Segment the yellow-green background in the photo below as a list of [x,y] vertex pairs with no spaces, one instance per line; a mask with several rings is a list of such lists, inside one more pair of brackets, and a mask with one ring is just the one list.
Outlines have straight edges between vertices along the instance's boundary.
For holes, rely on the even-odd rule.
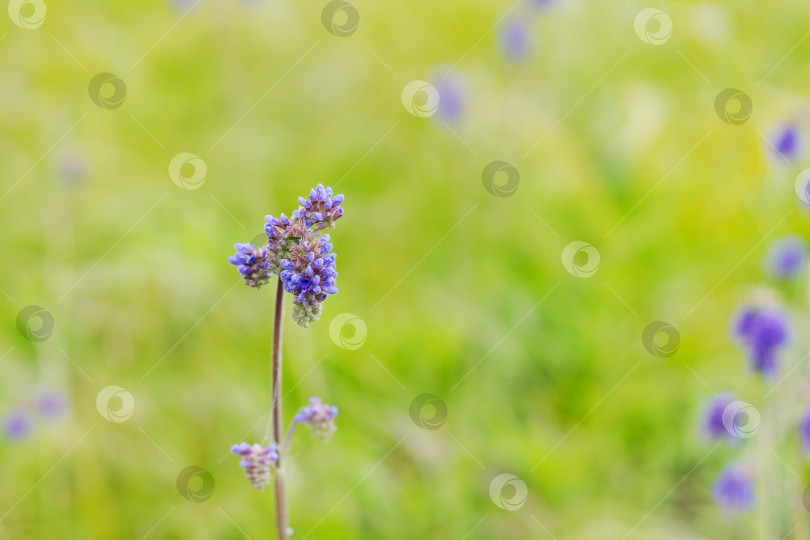
[[[711,504],[708,491],[722,465],[748,450],[708,446],[696,434],[700,406],[710,393],[731,390],[759,407],[766,389],[749,374],[727,331],[731,313],[763,277],[761,259],[772,239],[810,230],[793,192],[793,179],[802,166],[769,157],[765,139],[780,121],[805,121],[803,99],[810,85],[805,2],[656,2],[673,19],[673,36],[660,47],[641,42],[632,24],[645,3],[554,0],[543,10],[528,2],[354,2],[361,24],[351,37],[334,37],[320,24],[324,1],[202,1],[188,13],[168,2],[48,2],[45,23],[26,31],[0,16],[0,148],[2,241],[0,355],[0,406],[4,412],[27,402],[40,387],[63,389],[70,397],[70,413],[59,422],[39,425],[27,440],[0,442],[0,538],[272,538],[272,495],[251,490],[228,447],[262,438],[267,407],[273,287],[250,291],[227,262],[235,241],[249,241],[262,231],[264,215],[294,211],[296,198],[320,181],[346,195],[345,213],[333,235],[341,293],[325,302],[323,320],[304,330],[285,320],[284,353],[285,419],[314,394],[339,407],[338,432],[326,447],[301,432],[294,441],[288,480],[292,538],[541,538],[578,539],[635,538],[783,538],[803,512],[757,512],[730,520]],[[467,107],[450,129],[437,118],[414,118],[400,104],[402,87],[451,67],[466,81]],[[499,19],[522,18],[537,42],[526,62],[509,62],[498,49]],[[181,151],[196,154],[207,163],[207,179],[198,190],[181,190],[168,178],[168,161]],[[574,277],[562,267],[561,250],[575,239],[592,243],[602,256],[599,270],[587,280]],[[126,423],[107,422],[96,409],[96,394],[108,384],[125,388],[136,398],[135,413]],[[755,106],[750,120],[739,127],[723,123],[714,111],[715,96],[728,86],[746,91]],[[641,344],[642,329],[654,320],[668,321],[680,331],[680,349],[672,358],[654,358]],[[492,160],[506,160],[520,171],[520,186],[513,197],[495,198],[482,187],[481,170]],[[517,512],[498,508],[488,494],[491,480],[503,472],[516,475],[529,486],[528,500]],[[179,496],[176,475],[190,464],[208,469],[217,484],[209,501],[194,504]],[[367,324],[368,338],[358,350],[342,350],[329,338],[329,322],[339,313],[354,313]],[[16,329],[17,312],[32,303],[50,311],[56,330],[46,342],[30,343]],[[435,394],[447,404],[447,420],[439,430],[420,430],[408,415],[409,403],[421,393]],[[128,85],[124,105],[101,109],[88,98],[88,82],[99,72],[115,73]],[[65,163],[81,163],[79,182],[64,181]],[[771,475],[793,477],[776,461]],[[751,441],[764,461],[776,458]]]

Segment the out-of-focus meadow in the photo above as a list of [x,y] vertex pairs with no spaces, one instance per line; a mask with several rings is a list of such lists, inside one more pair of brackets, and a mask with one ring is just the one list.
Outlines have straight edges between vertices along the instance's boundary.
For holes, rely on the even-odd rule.
[[[732,391],[761,410],[766,434],[768,399],[781,400],[776,417],[792,419],[805,403],[791,394],[805,370],[797,368],[776,392],[752,375],[728,331],[733,313],[767,277],[762,264],[769,246],[781,236],[810,234],[807,215],[794,191],[794,178],[808,164],[804,143],[810,134],[805,3],[661,2],[642,15],[647,3],[562,0],[460,3],[284,2],[266,0],[45,3],[12,3],[0,26],[0,129],[2,257],[0,272],[0,412],[4,419],[0,456],[0,538],[272,538],[272,493],[251,490],[228,447],[263,438],[268,407],[273,284],[259,291],[244,287],[227,259],[236,243],[261,236],[265,214],[287,213],[319,181],[346,195],[344,216],[333,233],[340,293],[326,301],[322,320],[306,330],[284,321],[284,421],[314,394],[339,407],[338,431],[327,445],[297,433],[287,479],[293,539],[531,538],[592,539],[799,538],[806,513],[799,503],[805,475],[801,460],[756,436],[738,446],[708,442],[700,435],[700,409],[711,394]],[[743,454],[756,457],[762,480],[754,510],[730,515],[711,501],[711,487],[723,466]],[[804,355],[802,325],[798,320],[777,381]],[[656,320],[675,327],[677,351],[665,332],[644,344],[643,331]],[[791,290],[797,306],[808,296],[804,277]]]

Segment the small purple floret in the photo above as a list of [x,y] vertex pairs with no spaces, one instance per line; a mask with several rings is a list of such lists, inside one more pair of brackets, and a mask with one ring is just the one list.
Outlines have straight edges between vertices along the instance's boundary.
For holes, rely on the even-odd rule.
[[261,491],[270,483],[271,473],[276,468],[279,458],[279,454],[275,444],[271,444],[266,447],[256,444],[250,445],[243,441],[242,443],[231,447],[231,452],[242,457],[238,465],[245,470],[246,476],[253,488]]
[[308,424],[312,429],[313,434],[324,439],[328,439],[336,430],[335,419],[338,413],[337,407],[324,404],[320,398],[314,397],[310,397],[308,405],[300,409],[294,418],[294,422],[303,424],[304,423]]
[[243,278],[246,285],[257,288],[257,289],[268,282],[270,277],[270,264],[267,259],[267,248],[264,247],[258,248],[252,244],[246,243],[235,243],[236,254],[228,259],[231,264],[237,266],[239,271]]

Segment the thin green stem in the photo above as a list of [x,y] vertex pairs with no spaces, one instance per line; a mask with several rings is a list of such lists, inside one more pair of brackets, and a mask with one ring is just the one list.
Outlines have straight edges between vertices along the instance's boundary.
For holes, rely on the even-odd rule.
[[[283,305],[283,296],[284,292],[281,280],[277,278],[273,334],[272,359],[272,417],[274,442],[280,449],[281,437],[281,360]],[[280,456],[277,470],[274,476],[276,522],[279,540],[287,540],[287,514],[283,475],[283,467],[282,458]]]

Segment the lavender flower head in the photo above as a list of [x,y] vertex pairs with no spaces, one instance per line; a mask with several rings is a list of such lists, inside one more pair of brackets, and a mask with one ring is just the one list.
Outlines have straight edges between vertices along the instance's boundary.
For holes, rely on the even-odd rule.
[[229,257],[229,262],[237,267],[244,280],[245,284],[258,289],[269,281],[270,275],[269,271],[270,265],[267,258],[267,247],[256,248],[253,244],[245,243],[237,243],[235,246],[236,252],[234,256]]
[[719,395],[711,399],[704,410],[702,429],[704,433],[710,441],[715,441],[721,438],[726,438],[732,442],[737,439],[727,428],[723,420],[724,413],[729,406],[737,400],[733,394],[728,393]]
[[776,307],[745,307],[738,313],[733,324],[733,334],[748,350],[750,362],[754,371],[758,372],[767,377],[775,375],[777,368],[777,351],[788,342],[790,334],[790,327],[787,315]]
[[241,456],[240,465],[245,471],[248,480],[254,489],[261,491],[270,483],[270,475],[277,465],[279,458],[279,454],[275,444],[271,444],[266,447],[256,444],[250,445],[243,441],[241,444],[232,446],[231,451],[233,454]]
[[338,411],[337,407],[324,404],[320,398],[315,397],[311,397],[308,405],[300,409],[294,418],[294,422],[302,424],[305,423],[310,426],[314,435],[327,440],[336,430],[335,419],[337,415]]
[[795,278],[804,269],[807,256],[807,245],[799,236],[788,236],[777,241],[773,244],[766,257],[766,266],[769,273],[776,278],[791,279]]
[[732,464],[725,467],[712,488],[712,498],[718,504],[727,512],[734,512],[750,510],[754,504],[754,493],[753,484],[747,473],[738,465]]
[[310,193],[309,198],[299,197],[299,208],[293,212],[291,220],[282,213],[280,218],[266,216],[265,232],[268,236],[268,259],[271,271],[279,275],[285,291],[294,295],[293,319],[302,327],[308,327],[311,322],[318,320],[322,310],[322,305],[329,295],[337,294],[336,279],[336,254],[331,253],[330,235],[321,233],[324,228],[335,228],[335,223],[343,214],[342,204],[344,199],[342,194],[334,196],[331,188],[319,184]]
[[309,198],[299,197],[299,208],[293,212],[290,219],[283,213],[277,218],[271,215],[266,216],[264,229],[268,239],[267,247],[257,248],[251,244],[236,244],[236,254],[228,260],[238,267],[247,285],[258,288],[267,283],[271,274],[278,274],[285,291],[294,295],[293,319],[302,327],[308,327],[310,323],[319,319],[323,303],[329,295],[337,294],[336,279],[336,254],[331,253],[330,235],[322,233],[325,228],[335,228],[335,223],[343,214],[343,195],[334,195],[331,188],[319,184],[309,193]]

